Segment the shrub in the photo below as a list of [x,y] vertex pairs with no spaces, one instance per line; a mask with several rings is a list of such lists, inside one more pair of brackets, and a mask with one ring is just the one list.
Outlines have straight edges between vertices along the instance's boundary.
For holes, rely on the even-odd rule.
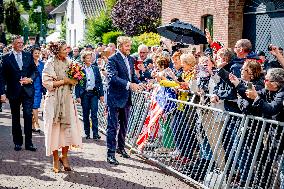
[[86,39],[86,43],[92,44],[94,45],[102,41],[102,38],[103,34],[114,30],[113,25],[112,27],[112,22],[109,16],[105,12],[101,12],[101,13],[99,16],[88,19],[87,24],[87,31],[85,41]]
[[151,46],[159,45],[160,43],[160,35],[159,35],[156,33],[151,32],[149,33],[145,33],[138,36],[133,37],[132,44],[132,48],[131,52],[133,53],[137,52],[138,48],[138,47],[140,44],[144,44],[148,46],[148,47]]
[[105,44],[112,43],[116,43],[117,38],[122,35],[123,35],[123,33],[119,31],[110,31],[112,32],[108,32],[104,34],[103,34],[102,38],[102,42]]

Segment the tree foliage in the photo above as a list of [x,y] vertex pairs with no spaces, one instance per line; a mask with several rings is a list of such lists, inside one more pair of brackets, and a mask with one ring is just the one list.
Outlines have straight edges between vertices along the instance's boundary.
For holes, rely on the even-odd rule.
[[114,26],[118,28],[128,35],[132,36],[141,34],[145,32],[155,32],[157,27],[160,25],[162,4],[161,0],[119,0],[112,9],[111,16]]
[[88,19],[87,24],[87,29],[85,41],[87,43],[95,45],[97,43],[102,41],[102,38],[103,34],[115,30],[115,28],[113,28],[111,19],[110,18],[107,14],[106,12],[101,12],[99,16]]
[[17,2],[21,4],[23,7],[25,11],[26,11],[30,10],[30,6],[28,0],[17,0]]
[[37,25],[36,23],[30,23],[28,24],[29,30],[29,36],[36,36],[38,34]]
[[117,0],[105,0],[105,3],[107,8],[107,12],[110,13],[112,9],[117,2]]
[[4,7],[3,0],[0,0],[0,24],[4,22]]
[[59,6],[59,5],[65,1],[66,0],[45,0],[46,5],[51,5],[55,7]]
[[116,43],[118,37],[122,35],[123,35],[123,33],[119,31],[109,31],[111,32],[104,33],[102,37],[102,42],[105,44],[112,43]]
[[17,35],[21,34],[22,31],[21,24],[20,12],[19,12],[17,4],[15,0],[11,0],[5,4],[5,22],[7,29],[7,31],[11,33],[12,34],[17,34]]
[[[44,0],[33,0],[33,4],[29,12],[29,17],[30,15],[29,22],[32,23],[36,23],[37,25],[38,34],[40,32],[41,24],[41,15],[42,17],[42,24],[46,26],[47,19],[47,15],[45,11],[45,7]],[[41,11],[43,12],[37,12],[33,11],[36,10],[38,6],[41,6]]]
[[148,46],[149,47],[153,46],[160,45],[160,39],[161,39],[160,35],[156,33],[151,32],[149,33],[144,33],[138,36],[134,36],[132,39],[132,44],[131,53],[134,53],[138,51],[138,46],[142,44],[144,44]]

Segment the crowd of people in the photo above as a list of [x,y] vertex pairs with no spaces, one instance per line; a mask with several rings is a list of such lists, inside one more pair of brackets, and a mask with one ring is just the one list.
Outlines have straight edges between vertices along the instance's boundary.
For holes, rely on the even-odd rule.
[[[268,49],[272,60],[266,60],[266,54],[262,51],[253,52],[251,42],[247,39],[241,39],[237,41],[233,50],[211,39],[209,32],[207,33],[208,46],[204,51],[197,52],[197,48],[179,48],[179,43],[162,41],[161,45],[149,47],[143,44],[138,47],[138,52],[130,55],[131,45],[131,38],[122,36],[118,38],[117,44],[111,43],[107,44],[99,43],[95,49],[91,44],[82,48],[69,46],[63,41],[50,43],[46,45],[37,46],[31,38],[29,44],[24,46],[21,36],[14,36],[11,46],[6,47],[0,45],[3,54],[0,70],[0,86],[1,102],[5,103],[7,96],[11,108],[13,140],[16,152],[22,150],[23,140],[20,122],[20,106],[23,106],[25,142],[25,149],[33,151],[37,151],[32,142],[32,132],[39,132],[38,110],[44,100],[44,129],[47,155],[53,155],[53,172],[59,172],[60,161],[66,171],[71,170],[68,160],[68,153],[69,149],[81,147],[82,143],[80,134],[83,127],[86,140],[94,139],[98,141],[101,137],[98,131],[98,119],[97,114],[99,101],[105,102],[108,114],[107,137],[107,161],[112,164],[120,164],[115,157],[115,153],[119,153],[123,158],[130,158],[125,149],[125,139],[131,102],[131,92],[148,91],[158,93],[154,87],[158,85],[163,92],[171,97],[183,101],[192,101],[193,94],[210,97],[208,101],[216,107],[231,112],[262,117],[283,122],[284,118],[284,62],[283,49],[274,45],[269,45]],[[179,127],[181,120],[190,118],[175,118],[171,126],[174,138],[176,154],[181,158],[190,156],[183,146],[191,142],[183,139],[175,133],[191,133],[191,129],[187,127]],[[83,85],[65,75],[69,65],[72,62],[78,62],[83,66],[85,75]],[[233,118],[224,130],[231,136],[222,141],[225,149],[231,149],[236,138],[235,127]],[[80,103],[82,107],[84,127],[80,126],[77,114],[76,103]],[[175,111],[179,112],[191,110],[179,106]],[[143,149],[143,142],[137,141],[138,145]],[[62,156],[57,152],[62,149]],[[93,136],[89,135],[91,127]]]

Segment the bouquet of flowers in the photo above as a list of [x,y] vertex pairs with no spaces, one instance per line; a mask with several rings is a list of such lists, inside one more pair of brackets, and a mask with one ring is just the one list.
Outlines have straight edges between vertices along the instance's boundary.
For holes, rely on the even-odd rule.
[[68,78],[72,79],[76,79],[79,83],[81,85],[83,85],[83,79],[85,76],[85,72],[84,74],[82,65],[76,62],[73,62],[69,65],[67,73],[68,77]]

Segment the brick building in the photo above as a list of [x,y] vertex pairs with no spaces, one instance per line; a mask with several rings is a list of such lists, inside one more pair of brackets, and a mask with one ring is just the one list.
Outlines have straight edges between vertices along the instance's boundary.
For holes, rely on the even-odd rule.
[[237,40],[243,38],[247,38],[251,40],[255,50],[266,50],[268,44],[272,43],[284,47],[284,0],[163,0],[162,7],[162,20],[163,24],[169,23],[172,18],[178,18],[183,21],[191,23],[203,30],[208,27],[213,34],[213,38],[222,42],[225,46],[233,48]]

